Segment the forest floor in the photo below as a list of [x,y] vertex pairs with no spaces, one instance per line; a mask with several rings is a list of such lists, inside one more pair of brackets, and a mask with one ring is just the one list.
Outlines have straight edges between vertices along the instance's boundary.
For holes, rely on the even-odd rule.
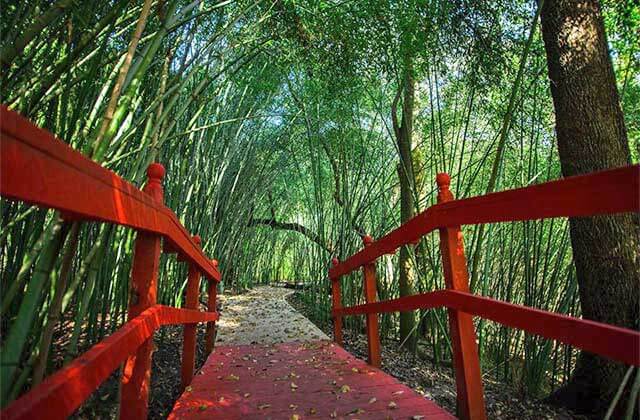
[[[438,366],[400,347],[398,341],[385,339],[382,343],[382,370],[396,378],[426,397],[435,401],[439,405],[455,415],[456,393],[456,386],[452,368],[443,366]],[[519,397],[516,391],[509,385],[483,378],[485,390],[485,399],[488,419],[499,419],[536,420],[543,419],[564,420],[585,418],[535,400]],[[343,332],[343,347],[358,358],[366,360],[367,356],[367,343],[366,334],[346,329]],[[312,319],[313,309],[308,306],[301,297],[299,291],[287,296],[287,301],[301,313]],[[333,335],[331,322],[319,323],[315,324],[329,336]]]

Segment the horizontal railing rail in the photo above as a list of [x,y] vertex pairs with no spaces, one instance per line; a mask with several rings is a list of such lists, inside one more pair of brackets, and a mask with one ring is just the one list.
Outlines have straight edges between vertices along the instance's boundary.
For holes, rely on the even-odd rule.
[[124,326],[79,357],[67,366],[47,378],[36,388],[1,412],[4,419],[68,418],[110,374],[145,342],[149,339],[158,328],[165,325],[188,324],[218,320],[218,313],[173,308],[161,305],[155,305],[124,325]]
[[386,254],[392,254],[401,246],[411,244],[438,228],[464,225],[531,220],[561,217],[576,217],[637,211],[639,206],[640,176],[640,165],[634,165],[585,175],[570,177],[541,184],[469,198],[440,203],[432,206],[391,232],[330,269],[328,276],[332,279],[345,275]]
[[[46,131],[37,127],[26,119],[2,105],[0,109],[0,194],[4,198],[57,210],[65,222],[101,221],[131,228],[137,230],[130,283],[128,321],[115,332],[9,405],[0,414],[3,419],[64,418],[73,413],[110,374],[122,364],[119,418],[139,420],[146,417],[150,382],[153,332],[163,325],[184,324],[181,378],[183,389],[189,384],[194,374],[196,339],[196,323],[206,322],[205,349],[210,353],[214,346],[215,321],[219,318],[216,309],[216,284],[222,279],[216,261],[208,258],[201,249],[199,236],[191,236],[172,211],[163,204],[162,180],[165,171],[161,164],[153,163],[147,169],[148,181],[142,191],[109,170],[92,161]],[[186,261],[189,266],[184,310],[156,304],[157,284],[161,239],[165,239],[163,251],[178,254],[179,261]],[[197,311],[201,274],[209,280],[207,289],[208,297],[207,312]],[[10,377],[14,374],[7,370],[3,377]],[[15,363],[19,360],[19,355],[14,355]]]
[[111,171],[99,165],[43,129],[33,125],[30,121],[2,105],[0,109],[0,191],[3,197],[61,211],[66,218],[102,221],[162,235],[168,243],[164,247],[178,252],[182,258],[196,265],[206,277],[220,281],[220,273],[197,245],[172,211]]
[[[640,211],[640,165],[624,167],[466,199],[454,200],[449,188],[450,180],[448,174],[438,174],[437,181],[439,191],[437,203],[375,242],[370,236],[364,236],[364,249],[341,262],[334,258],[329,277],[332,282],[332,313],[335,341],[342,344],[342,317],[350,315],[366,315],[369,363],[380,367],[380,345],[377,314],[422,309],[448,308],[457,390],[458,415],[464,419],[486,419],[478,352],[472,315],[554,340],[631,365],[640,366],[640,332],[629,329],[509,303],[487,297],[472,294],[469,289],[461,226],[488,223],[534,220],[558,217],[582,217]],[[440,245],[446,289],[377,302],[375,261],[381,256],[394,253],[398,248],[407,245],[416,245],[421,238],[437,229],[440,235]],[[365,304],[348,307],[342,307],[340,278],[360,268],[363,272]]]
[[640,365],[640,335],[635,331],[610,325],[514,304],[486,297],[452,290],[439,290],[432,292],[334,310],[332,316],[361,315],[380,313],[401,312],[422,309],[448,308],[457,310],[486,319],[492,320],[506,326],[512,327],[551,339],[555,339],[590,352],[602,355],[630,365]]

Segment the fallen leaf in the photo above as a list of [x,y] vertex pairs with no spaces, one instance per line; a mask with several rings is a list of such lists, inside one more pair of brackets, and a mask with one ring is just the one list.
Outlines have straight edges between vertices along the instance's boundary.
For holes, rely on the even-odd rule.
[[200,411],[203,411],[207,409],[207,406],[203,404],[204,405],[200,405],[199,408]]
[[292,390],[294,390],[298,388],[298,386],[293,382],[291,382],[290,386]]
[[335,410],[330,414],[330,418],[337,418],[337,411]]
[[364,413],[365,412],[364,410],[360,408],[356,408],[347,413],[347,415],[351,415]]
[[396,391],[392,393],[393,396],[400,395],[404,393],[404,391],[400,390],[401,391]]
[[360,371],[358,369],[354,367],[355,368],[350,369],[354,372],[357,373]]
[[290,404],[289,407],[291,409],[296,409],[298,406],[294,404]]
[[251,394],[249,393],[245,393],[244,396],[244,398],[248,398]]
[[310,408],[309,410],[309,414],[316,414],[317,412],[318,411],[314,408]]
[[258,405],[258,409],[261,410],[266,409],[271,407],[271,405],[269,404],[260,404],[262,405]]
[[425,418],[425,416],[421,415],[415,415],[411,417],[411,420],[421,420]]
[[388,408],[391,409],[395,409],[397,408],[397,404],[395,402],[391,401],[388,405]]
[[185,389],[186,392],[191,392],[193,388],[191,387],[193,386],[187,386]]
[[223,403],[225,400],[225,399],[222,395],[218,400],[219,403]]
[[235,374],[231,374],[224,379],[229,380],[238,381],[240,379],[239,376],[233,375]]
[[376,402],[377,400],[377,398],[373,397],[369,400],[369,404],[372,404]]
[[342,393],[346,393],[351,391],[351,388],[347,385],[342,385],[340,389],[340,390]]
[[290,420],[300,420],[300,416],[297,414],[293,414],[292,416],[291,414]]

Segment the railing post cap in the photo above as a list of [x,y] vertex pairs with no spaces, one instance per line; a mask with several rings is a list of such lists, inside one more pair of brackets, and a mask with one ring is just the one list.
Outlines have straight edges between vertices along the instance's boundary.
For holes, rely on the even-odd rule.
[[364,235],[362,239],[365,246],[369,246],[370,245],[374,242],[373,238],[370,235],[366,234],[368,235]]
[[155,180],[160,181],[164,178],[166,171],[163,165],[159,163],[152,163],[148,166],[147,171],[147,175],[150,180]]
[[202,241],[201,242],[201,237],[199,235],[195,235],[193,236],[192,237],[193,241],[199,246],[201,245]]
[[218,260],[214,259],[212,259],[211,262],[213,266],[217,268],[219,264]]
[[438,173],[436,176],[436,182],[440,190],[444,190],[449,189],[450,183],[450,175],[446,173]]
[[337,266],[339,263],[338,257],[337,259],[335,256],[332,260],[332,264],[333,266]]

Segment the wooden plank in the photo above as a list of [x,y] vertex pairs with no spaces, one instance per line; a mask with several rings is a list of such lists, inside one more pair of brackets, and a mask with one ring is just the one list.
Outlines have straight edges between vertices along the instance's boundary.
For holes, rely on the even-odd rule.
[[162,235],[169,243],[166,248],[178,251],[185,260],[197,265],[203,274],[209,278],[219,281],[220,273],[192,240],[190,235],[171,210],[149,198],[146,194],[111,171],[100,166],[55,137],[50,133],[37,127],[26,119],[2,105],[0,111],[0,193],[3,197],[59,210],[75,220],[97,220],[121,225]]
[[[203,366],[200,375],[196,375],[188,391],[181,396],[169,418],[223,418],[227,419],[242,418],[258,419],[271,418],[289,418],[296,413],[302,418],[329,418],[334,412],[336,418],[410,418],[416,415],[423,415],[427,418],[453,419],[452,415],[380,370],[357,359],[335,344],[325,341],[305,343],[286,343],[269,346],[259,345],[232,346],[218,347]],[[388,407],[392,401],[394,407]]]
[[[131,286],[128,318],[129,322],[134,319],[147,309],[156,304],[158,271],[160,252],[160,237],[146,232],[138,232],[135,243],[134,255],[131,279]],[[151,364],[151,358],[153,347],[153,341],[151,337],[141,344],[134,354],[129,356],[126,360],[121,378],[120,397],[120,418],[126,420],[130,419],[134,420],[147,417],[148,393],[150,388]]]
[[[161,248],[161,236],[143,230],[136,233],[129,296],[128,321],[134,319],[147,309],[157,304],[157,288]],[[151,357],[154,344],[152,336],[138,347],[134,355],[130,355],[125,362],[121,377],[119,417],[124,420],[136,420],[147,417],[148,411],[148,397],[151,386]],[[165,174],[164,168],[158,164],[151,164],[147,170],[148,182],[143,191],[159,204],[163,204],[163,190],[161,182]]]
[[[195,366],[196,344],[196,324],[184,325],[183,335],[182,354],[181,377],[181,385],[182,391],[187,387],[192,380]],[[189,266],[187,283],[186,288],[186,294],[184,307],[187,309],[196,310],[198,305],[198,301],[200,285],[200,273],[198,269],[195,265],[190,264]],[[199,246],[201,242],[200,236],[195,236],[193,239]]]
[[[368,350],[368,361],[372,366],[381,367],[381,355],[378,322],[377,314],[366,314],[366,321],[367,340]],[[364,294],[366,303],[372,303],[377,301],[376,268],[375,263],[368,263],[363,268]],[[365,247],[369,246],[373,241],[372,236],[366,235],[363,239]]]
[[541,219],[559,217],[577,217],[640,211],[640,165],[629,166],[585,175],[571,177],[531,186],[438,204],[429,208],[398,228],[376,241],[371,245],[330,269],[329,277],[333,279],[343,276],[374,260],[383,255],[393,253],[402,245],[413,243],[432,231],[442,227]]
[[155,305],[147,310],[93,347],[68,365],[46,379],[38,386],[11,404],[0,413],[0,417],[4,420],[22,419],[27,420],[42,418],[53,419],[63,419],[72,414],[101,383],[131,354],[161,326],[166,325],[194,323],[218,320],[218,313],[213,313],[173,308],[161,305]]
[[[217,294],[217,284],[213,281],[209,281],[207,291],[208,297],[207,310],[210,312],[216,312]],[[215,322],[208,322],[206,327],[205,342],[205,350],[207,354],[211,353],[214,347],[215,335]],[[212,263],[217,269],[218,265],[218,260],[212,260]]]
[[[331,279],[332,285],[332,306],[333,310],[339,310],[341,307],[342,309],[340,276]],[[343,341],[342,324],[342,317],[338,314],[333,316],[333,324],[334,340],[338,345],[342,345]],[[332,264],[334,267],[338,265],[338,261],[337,257],[332,259]]]
[[458,291],[442,290],[396,299],[344,308],[334,311],[334,315],[363,315],[369,313],[384,313],[445,307],[459,310],[543,337],[556,340],[630,365],[640,366],[640,332],[593,321],[540,310]]
[[[473,321],[470,314],[454,309],[448,309],[448,316],[452,347],[454,371],[456,379],[457,395],[457,415],[464,420],[486,420],[486,412],[484,402],[484,395],[476,337]],[[468,274],[462,233],[459,226],[441,228],[439,229],[440,239],[440,248],[446,289],[469,293]],[[445,203],[453,200],[453,196],[449,189],[450,183],[450,178],[448,174],[440,173],[437,177],[439,203]]]

